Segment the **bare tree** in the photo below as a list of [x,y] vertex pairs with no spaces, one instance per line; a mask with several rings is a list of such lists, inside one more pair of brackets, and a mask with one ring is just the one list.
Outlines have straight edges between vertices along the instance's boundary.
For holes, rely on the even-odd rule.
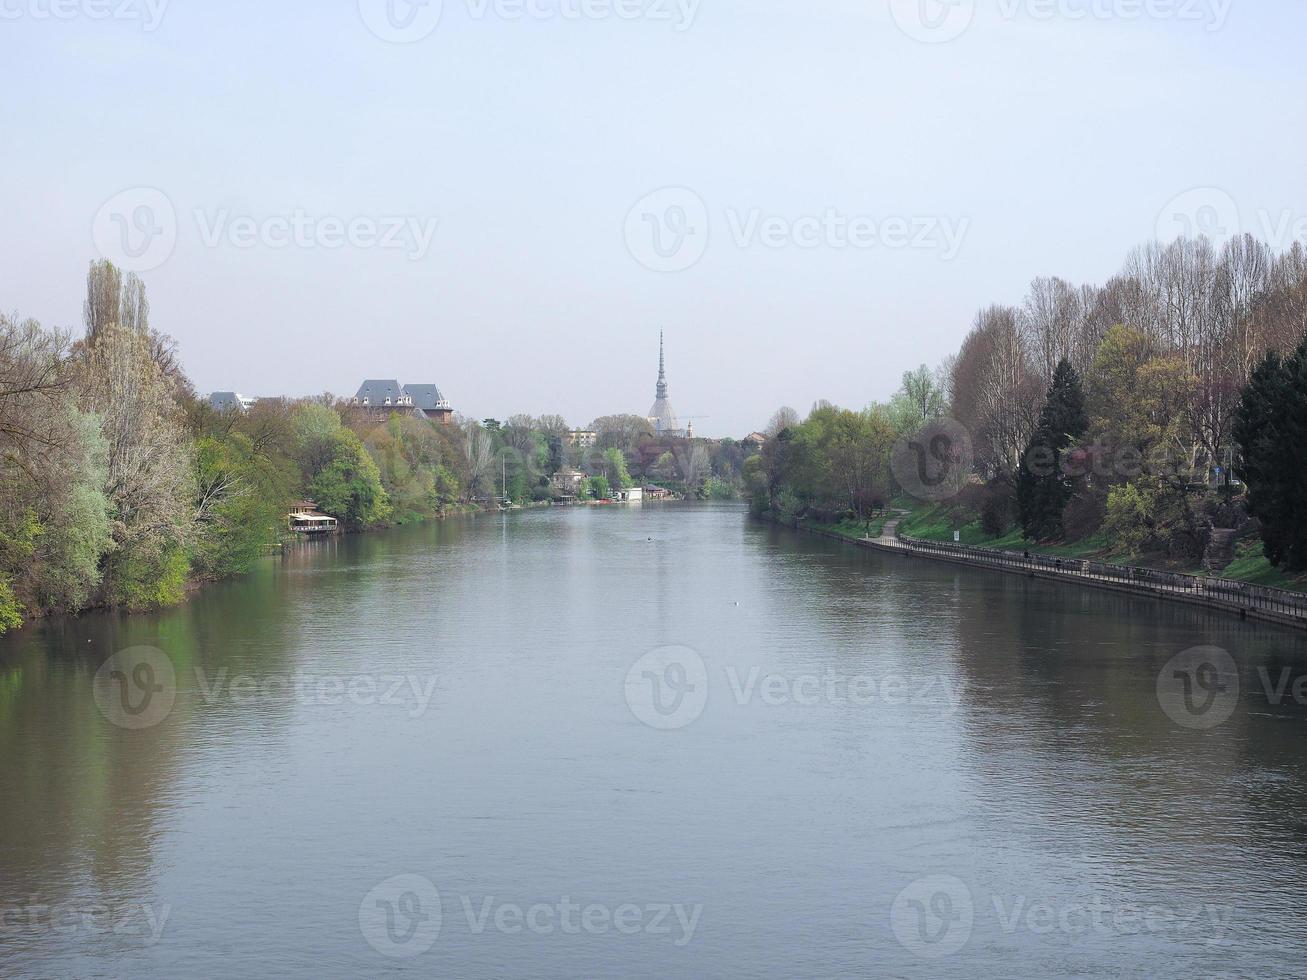
[[798,425],[801,421],[797,411],[790,406],[783,406],[774,413],[765,430],[765,435],[773,438],[787,429],[791,429]]
[[70,340],[64,333],[44,331],[36,321],[0,314],[0,455],[19,465],[44,450],[60,445],[66,432],[57,422],[63,417],[59,406],[63,403],[70,379],[65,362]]
[[699,442],[694,442],[685,447],[677,447],[675,454],[682,478],[687,488],[688,493],[694,493],[710,473],[710,457],[705,448]]
[[1022,313],[1020,321],[1025,342],[1041,381],[1045,387],[1050,383],[1057,365],[1063,358],[1070,359],[1076,346],[1077,327],[1081,319],[1081,296],[1069,283],[1057,277],[1036,279],[1032,282]]
[[465,425],[464,442],[464,460],[467,476],[466,489],[469,500],[478,492],[484,493],[489,492],[489,475],[495,459],[493,441],[489,433],[477,422],[470,422]]
[[1019,326],[1019,312],[1012,307],[994,306],[979,313],[954,365],[951,385],[954,416],[971,430],[976,446],[978,461],[991,477],[1014,472],[1042,407],[1042,389],[1037,373],[1031,368]]

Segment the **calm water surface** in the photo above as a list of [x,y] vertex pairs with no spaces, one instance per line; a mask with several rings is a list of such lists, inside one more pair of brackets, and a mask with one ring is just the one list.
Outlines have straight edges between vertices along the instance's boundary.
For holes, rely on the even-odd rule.
[[[750,522],[739,508],[707,505],[533,512],[448,522],[308,547],[160,616],[94,616],[42,624],[0,645],[0,977],[695,976],[1267,977],[1307,973],[1307,709],[1293,700],[1293,680],[1307,674],[1307,638],[1199,610],[858,551]],[[1203,644],[1230,652],[1232,673],[1171,658]]]

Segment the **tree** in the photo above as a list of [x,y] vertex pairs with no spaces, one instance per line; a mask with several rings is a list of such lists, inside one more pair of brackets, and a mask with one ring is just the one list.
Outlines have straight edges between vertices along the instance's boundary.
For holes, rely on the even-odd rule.
[[708,454],[702,445],[697,442],[692,442],[685,448],[676,450],[676,456],[682,480],[685,485],[687,495],[697,493],[710,471],[710,462]]
[[296,407],[291,418],[291,431],[295,457],[300,466],[303,479],[306,483],[333,460],[336,450],[337,437],[342,427],[342,421],[339,414],[327,406],[316,403],[305,403]]
[[464,483],[467,497],[470,501],[478,494],[487,495],[491,493],[490,472],[495,459],[493,438],[486,429],[474,422],[468,422],[465,427],[463,446],[463,461],[466,477]]
[[102,580],[101,561],[113,546],[109,504],[104,491],[107,482],[108,446],[102,434],[99,417],[79,412],[71,402],[63,406],[69,438],[53,453],[43,456],[38,465],[41,489],[37,511],[44,529],[36,544],[32,565],[32,587],[37,603],[43,608],[76,613],[92,601]]
[[1036,429],[1023,456],[1017,479],[1018,514],[1026,537],[1035,540],[1057,539],[1064,535],[1063,514],[1073,494],[1073,488],[1063,463],[1063,454],[1085,436],[1089,424],[1080,377],[1068,360],[1062,359],[1055,368],[1047,399]]
[[894,430],[885,413],[874,411],[860,412],[833,410],[834,414],[825,451],[829,459],[829,473],[833,486],[841,495],[846,506],[861,518],[880,508],[889,495],[889,456],[895,437]]
[[615,447],[611,447],[604,451],[604,474],[612,487],[625,489],[633,486],[634,484],[628,469],[625,457],[621,450]]
[[595,419],[591,424],[591,430],[597,432],[597,447],[602,450],[616,448],[629,455],[633,455],[641,439],[653,436],[653,430],[647,418],[630,414],[605,416]]
[[887,409],[887,416],[899,435],[914,433],[926,422],[942,414],[945,408],[944,390],[939,376],[923,364],[917,369],[904,373],[901,386],[892,399]]
[[384,521],[392,514],[388,496],[381,484],[380,471],[358,437],[349,429],[341,427],[335,435],[331,460],[318,472],[309,485],[309,490],[318,506],[326,513],[335,517],[351,529],[358,530]]
[[1032,367],[1019,327],[1019,312],[1011,307],[992,306],[979,314],[954,363],[950,382],[953,416],[972,433],[979,468],[990,477],[1006,477],[1015,472],[1036,423],[1040,386],[1038,375]]
[[61,405],[70,386],[71,377],[65,361],[69,345],[68,336],[59,332],[47,332],[34,320],[0,314],[0,452],[15,461],[32,458],[57,446],[62,438],[60,427],[51,422],[62,419]]
[[787,429],[791,429],[799,425],[801,420],[796,410],[788,406],[782,406],[772,416],[764,432],[770,438],[774,438]]
[[199,436],[195,445],[195,481],[199,497],[196,509],[196,532],[193,554],[196,571],[205,577],[218,578],[248,571],[268,545],[277,542],[284,528],[286,515],[292,503],[291,482],[287,467],[259,455],[248,436],[240,432]]
[[1133,482],[1127,482],[1111,489],[1108,494],[1106,517],[1104,528],[1113,541],[1131,555],[1136,555],[1142,552],[1153,537],[1158,528],[1159,496],[1155,489]]
[[124,276],[110,261],[91,262],[87,278],[87,296],[83,306],[87,342],[94,342],[106,328],[117,326],[145,338],[149,355],[178,394],[193,396],[193,391],[178,358],[176,342],[170,337],[152,329],[149,324],[149,304],[144,284],[134,272]]
[[1077,339],[1077,328],[1082,316],[1082,298],[1080,293],[1061,278],[1037,278],[1032,283],[1021,314],[1021,326],[1026,347],[1031,353],[1035,368],[1046,385],[1051,384],[1057,365],[1073,355]]
[[180,601],[189,564],[186,549],[194,528],[196,498],[192,460],[193,449],[183,424],[183,415],[174,398],[176,387],[154,358],[148,335],[110,323],[87,341],[79,367],[77,383],[81,410],[97,414],[108,450],[104,492],[110,506],[114,546],[106,561],[105,589],[108,601],[134,607],[148,607]]
[[1266,555],[1274,565],[1293,571],[1307,570],[1307,338],[1303,339],[1291,356],[1284,360],[1275,352],[1268,353],[1254,370],[1235,413],[1234,437],[1243,452],[1238,472],[1249,488],[1249,513],[1261,520]]
[[658,457],[651,470],[652,475],[657,479],[666,481],[675,479],[677,474],[677,466],[675,458],[671,451],[665,451]]

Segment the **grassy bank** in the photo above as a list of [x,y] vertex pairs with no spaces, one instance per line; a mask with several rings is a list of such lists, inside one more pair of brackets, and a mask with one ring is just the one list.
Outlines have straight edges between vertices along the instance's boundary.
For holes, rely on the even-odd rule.
[[848,519],[833,523],[819,522],[805,519],[802,523],[808,526],[854,540],[860,540],[866,537],[879,537],[885,524],[893,515],[888,513],[883,513],[869,520],[856,520]]
[[[1113,564],[1126,564],[1198,575],[1207,574],[1201,568],[1182,566],[1160,554],[1130,554],[1114,546],[1106,535],[1100,533],[1079,541],[1054,544],[1028,541],[1017,527],[998,537],[987,534],[979,518],[967,513],[960,514],[947,504],[906,504],[909,511],[899,526],[905,536],[931,541],[953,542],[955,530],[960,533],[960,543],[970,546],[1045,555],[1073,559],[1086,559]],[[1260,541],[1243,542],[1237,549],[1235,561],[1219,573],[1219,577],[1253,584],[1307,593],[1307,575],[1289,575],[1275,568],[1266,558]]]

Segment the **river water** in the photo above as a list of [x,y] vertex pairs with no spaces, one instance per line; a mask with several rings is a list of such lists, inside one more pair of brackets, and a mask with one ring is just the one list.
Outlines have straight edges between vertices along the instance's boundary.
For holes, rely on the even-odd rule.
[[648,505],[643,508],[535,511],[450,521],[307,546],[158,616],[93,615],[35,625],[0,645],[0,977],[670,976],[1269,977],[1307,972],[1307,680],[1307,637],[1198,609],[869,552],[752,522],[733,505]]

